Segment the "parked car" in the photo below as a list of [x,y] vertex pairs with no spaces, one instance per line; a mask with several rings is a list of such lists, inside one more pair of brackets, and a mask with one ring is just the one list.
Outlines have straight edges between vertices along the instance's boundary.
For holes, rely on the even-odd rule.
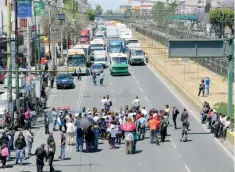
[[95,63],[91,66],[90,70],[92,75],[93,71],[94,72],[98,75],[102,72],[101,71],[105,70],[104,69],[102,64],[100,63]]
[[73,77],[71,74],[59,74],[56,78],[56,83],[57,89],[64,88],[62,89],[67,88],[75,88],[75,85],[73,81],[74,78]]

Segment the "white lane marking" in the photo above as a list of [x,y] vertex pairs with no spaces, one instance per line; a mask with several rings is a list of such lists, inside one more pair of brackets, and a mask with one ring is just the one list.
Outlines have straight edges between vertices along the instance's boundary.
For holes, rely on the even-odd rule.
[[147,97],[145,97],[145,100],[148,101]]
[[111,89],[111,93],[113,93],[113,89]]
[[181,157],[183,155],[179,154],[177,155]]
[[136,78],[134,74],[133,76],[135,78]]
[[174,147],[175,149],[176,147],[176,146],[172,138],[170,139]]
[[[154,70],[153,68],[148,65],[147,66],[152,72],[165,86],[172,94],[187,110],[188,108],[188,110],[196,120],[197,121],[198,121],[199,125],[203,127],[201,128],[204,128],[204,130],[209,131],[206,128],[206,126],[202,126],[200,122],[199,121],[200,121],[200,117],[195,114],[182,100],[180,97],[180,96],[177,95],[166,83],[159,74],[155,71]],[[213,139],[221,146],[231,159],[234,159],[234,157],[232,153],[218,140],[215,138]]]
[[191,171],[187,165],[185,164],[184,163],[185,169],[186,167],[187,172],[191,172]]
[[141,92],[143,92],[143,90],[144,89],[140,88]]
[[[80,88],[78,97],[76,105],[76,110],[78,108],[79,100],[80,102],[81,93],[84,81],[86,80],[82,79],[81,88]],[[83,78],[84,78],[84,77],[83,76]]]
[[81,92],[80,100],[78,104],[78,107],[75,108],[78,110],[79,110],[82,102],[82,97],[85,87],[87,79],[87,77],[85,77],[83,84],[83,86]]
[[112,82],[110,82],[110,85],[112,85]]
[[137,81],[136,79],[137,85],[139,85],[138,79]]
[[139,162],[139,165],[141,165],[141,162]]

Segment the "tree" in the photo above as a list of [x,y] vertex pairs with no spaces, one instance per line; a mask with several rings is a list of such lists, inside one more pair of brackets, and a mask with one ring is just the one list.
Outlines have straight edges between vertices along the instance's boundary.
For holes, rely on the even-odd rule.
[[106,11],[106,15],[110,15],[114,13],[113,12],[111,9]]
[[95,11],[91,8],[89,8],[86,10],[86,14],[87,14],[90,21],[94,21],[96,16],[96,15]]
[[96,5],[95,11],[96,13],[96,15],[101,15],[103,12],[103,10],[101,6],[100,5]]
[[224,8],[225,9],[219,8],[217,8],[211,11],[210,11],[209,15],[209,19],[213,29],[215,30],[215,32],[219,38],[222,38],[224,35],[225,27],[228,26],[231,30],[234,24],[234,12],[233,10]]

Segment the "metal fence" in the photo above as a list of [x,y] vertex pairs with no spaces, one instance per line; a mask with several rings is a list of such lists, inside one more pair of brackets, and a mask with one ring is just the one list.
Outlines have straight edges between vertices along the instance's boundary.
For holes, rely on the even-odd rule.
[[[195,32],[177,29],[175,28],[160,27],[155,25],[152,25],[132,24],[131,27],[136,29],[135,30],[138,32],[154,40],[167,47],[168,47],[169,39],[209,39],[209,36],[199,32]],[[213,58],[196,58],[190,59],[197,63],[218,74],[226,78],[227,77],[228,69],[228,61],[227,57],[219,58],[215,58],[211,57]]]

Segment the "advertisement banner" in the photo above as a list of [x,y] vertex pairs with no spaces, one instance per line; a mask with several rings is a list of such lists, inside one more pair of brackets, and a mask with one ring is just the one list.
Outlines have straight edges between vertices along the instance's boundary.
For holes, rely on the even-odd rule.
[[32,16],[32,1],[30,0],[18,0],[18,18],[20,19],[31,18]]
[[38,2],[34,1],[34,5],[35,15],[38,16],[45,16],[45,4],[41,2]]

